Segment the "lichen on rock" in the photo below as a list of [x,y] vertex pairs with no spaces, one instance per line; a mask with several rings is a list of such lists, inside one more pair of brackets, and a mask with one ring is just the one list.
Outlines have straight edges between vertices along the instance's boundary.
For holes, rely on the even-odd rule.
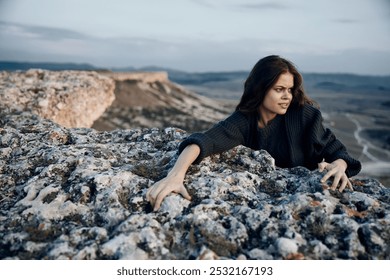
[[174,193],[166,198],[158,212],[154,212],[145,198],[146,191],[151,185],[165,176],[176,160],[178,144],[188,135],[185,131],[170,127],[163,129],[135,129],[100,132],[87,128],[67,128],[29,112],[0,106],[0,259],[246,259],[390,259],[390,191],[376,180],[368,179],[352,180],[355,191],[337,192],[320,185],[321,173],[301,167],[282,169],[274,166],[271,156],[266,151],[255,151],[239,146],[229,151],[206,158],[198,165],[190,166],[184,183],[192,197],[191,202]]

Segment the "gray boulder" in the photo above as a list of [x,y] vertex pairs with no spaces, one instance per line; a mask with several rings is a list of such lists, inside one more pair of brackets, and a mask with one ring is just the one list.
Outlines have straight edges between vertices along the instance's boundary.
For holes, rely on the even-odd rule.
[[174,194],[166,197],[159,212],[154,212],[145,198],[146,191],[154,183],[165,176],[176,160],[178,143],[187,136],[186,132],[177,128],[116,130],[102,133],[89,128],[66,128],[34,114],[0,106],[0,259],[390,259],[390,190],[373,179],[353,179],[354,193],[348,190],[342,193],[328,189],[319,182],[322,174],[302,167],[283,169],[275,167],[269,154],[264,151],[254,151],[241,146],[224,153],[207,158],[198,165],[191,166],[185,179],[185,184],[192,197],[192,202]]

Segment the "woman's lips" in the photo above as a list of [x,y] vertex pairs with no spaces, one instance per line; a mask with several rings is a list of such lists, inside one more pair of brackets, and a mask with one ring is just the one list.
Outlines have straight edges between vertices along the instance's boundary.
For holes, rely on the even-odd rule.
[[279,103],[279,107],[280,106],[285,109],[288,108],[290,103]]

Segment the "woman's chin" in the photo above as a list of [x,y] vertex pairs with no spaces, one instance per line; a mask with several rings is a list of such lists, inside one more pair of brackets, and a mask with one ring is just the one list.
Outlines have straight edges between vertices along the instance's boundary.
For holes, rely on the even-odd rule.
[[282,109],[278,110],[278,113],[276,114],[282,115],[286,114],[286,113],[288,109],[289,108],[284,108],[286,109]]

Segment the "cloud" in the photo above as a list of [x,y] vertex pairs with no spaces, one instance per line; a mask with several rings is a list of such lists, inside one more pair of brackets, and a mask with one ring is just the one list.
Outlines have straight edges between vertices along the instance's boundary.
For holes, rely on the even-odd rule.
[[259,3],[252,3],[240,4],[239,7],[247,9],[268,10],[278,10],[278,11],[282,10],[286,10],[290,8],[289,6],[271,1],[267,2]]
[[67,39],[85,39],[89,36],[69,29],[47,27],[37,26],[30,26],[22,24],[8,22],[0,21],[0,34],[7,34],[11,33],[15,36],[25,37],[30,38],[38,38],[50,41],[55,41]]
[[127,66],[131,65],[142,66],[146,64],[154,65],[158,64],[162,65],[167,64],[171,61],[177,61],[181,59],[183,55],[187,55],[186,50],[188,47],[179,42],[169,42],[147,38],[137,37],[124,37],[102,38],[92,36],[66,29],[35,26],[30,26],[19,24],[0,21],[0,60],[30,61],[61,62],[85,62],[94,64],[98,66]]
[[278,11],[282,10],[286,10],[290,8],[288,5],[272,2],[274,1],[270,1],[259,3],[257,2],[259,1],[245,3],[235,0],[216,2],[218,1],[200,0],[191,0],[191,3],[192,2],[207,8],[220,9],[225,7],[225,8],[237,10],[235,9],[239,8],[247,10],[249,9],[254,10],[252,9],[259,10],[274,10]]
[[86,63],[92,64],[98,67],[133,67],[158,66],[187,71],[222,71],[249,70],[258,59],[269,54],[279,54],[295,62],[303,71],[324,72],[349,72],[353,73],[386,75],[390,74],[390,51],[376,52],[368,50],[355,50],[321,49],[320,45],[302,41],[298,43],[287,38],[278,40],[270,38],[266,39],[251,38],[247,39],[236,39],[228,41],[218,40],[184,38],[175,40],[149,38],[145,37],[117,37],[105,38],[92,36],[70,30],[57,28],[30,26],[0,22],[0,60],[13,61],[44,62],[63,62]]
[[78,62],[86,58],[92,53],[90,49],[93,44],[94,39],[87,35],[67,29],[36,26],[30,26],[22,24],[0,21],[0,59],[9,61],[13,60],[18,61],[72,62]]
[[191,0],[191,2],[195,3],[195,4],[203,6],[209,8],[215,8],[216,6],[214,1],[214,3],[206,0]]
[[342,18],[333,20],[334,22],[342,24],[353,24],[361,22],[359,21],[361,20],[351,19],[340,19]]

